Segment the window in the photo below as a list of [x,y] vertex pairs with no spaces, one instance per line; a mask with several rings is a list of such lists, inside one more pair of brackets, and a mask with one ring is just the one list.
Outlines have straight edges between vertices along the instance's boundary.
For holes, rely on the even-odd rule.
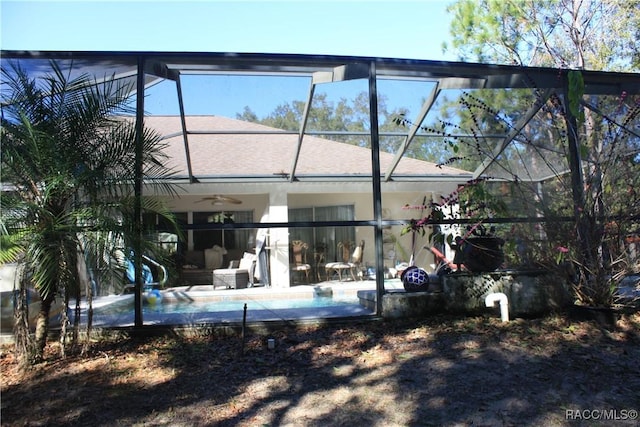
[[193,219],[194,230],[193,234],[193,250],[203,250],[218,245],[228,250],[236,250],[243,251],[253,249],[254,233],[254,229],[237,229],[233,230],[221,229],[206,229],[208,225],[213,226],[223,224],[244,223],[253,222],[253,211],[213,211],[211,212],[193,212]]

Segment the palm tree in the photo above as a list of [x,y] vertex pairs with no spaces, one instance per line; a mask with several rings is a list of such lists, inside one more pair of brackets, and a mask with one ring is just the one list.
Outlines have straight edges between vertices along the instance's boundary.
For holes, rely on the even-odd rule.
[[[57,298],[64,299],[66,316],[70,296],[80,296],[80,281],[79,266],[84,267],[88,251],[98,251],[105,235],[131,244],[136,237],[131,234],[135,199],[133,184],[135,176],[134,163],[136,135],[130,99],[133,87],[112,77],[98,83],[86,74],[73,78],[56,63],[52,61],[50,74],[33,78],[19,65],[14,63],[2,70],[2,167],[0,176],[2,183],[11,183],[10,191],[5,191],[2,198],[2,228],[6,233],[3,240],[13,242],[11,253],[2,248],[4,261],[11,258],[25,264],[29,280],[41,297],[41,307],[37,317],[33,360],[41,360],[46,343],[50,310]],[[143,177],[147,182],[170,174],[163,164],[162,144],[159,137],[148,130],[143,131]],[[158,204],[151,200],[148,207],[167,215]]]

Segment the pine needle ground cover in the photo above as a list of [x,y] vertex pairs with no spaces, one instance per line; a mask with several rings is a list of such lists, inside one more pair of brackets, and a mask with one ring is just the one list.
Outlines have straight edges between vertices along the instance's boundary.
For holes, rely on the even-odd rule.
[[[45,362],[25,371],[18,369],[11,346],[3,346],[1,356],[2,426],[71,425],[112,426],[299,426],[526,425],[539,426],[592,425],[594,419],[575,422],[577,416],[616,416],[619,425],[635,425],[640,403],[640,314],[623,316],[613,328],[606,329],[594,322],[570,320],[562,316],[501,322],[495,317],[465,318],[442,316],[421,320],[281,328],[268,335],[247,334],[243,343],[240,337],[212,334],[187,338],[178,335],[117,340],[101,339],[92,345],[90,355],[59,358],[55,343],[48,345]],[[274,338],[275,348],[267,346],[268,338]]]

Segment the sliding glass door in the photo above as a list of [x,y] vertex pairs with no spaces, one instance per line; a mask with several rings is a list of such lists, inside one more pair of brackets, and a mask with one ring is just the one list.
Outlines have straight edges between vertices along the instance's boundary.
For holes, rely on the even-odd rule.
[[[314,252],[323,252],[325,255],[325,261],[328,262],[342,260],[342,252],[338,246],[344,242],[355,242],[355,227],[327,226],[328,227],[302,228],[290,228],[290,241],[297,240],[304,240]],[[344,221],[354,221],[354,205],[340,205],[338,206],[327,206],[289,209],[289,221],[294,222],[314,221],[319,222]]]

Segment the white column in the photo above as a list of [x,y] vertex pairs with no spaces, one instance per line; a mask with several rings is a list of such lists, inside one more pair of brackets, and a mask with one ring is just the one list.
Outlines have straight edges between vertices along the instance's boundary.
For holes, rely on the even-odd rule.
[[[194,231],[192,230],[188,230],[187,233],[188,245],[187,250],[191,251],[194,250]],[[188,211],[187,214],[187,223],[189,224],[193,224],[193,211]]]
[[[288,228],[272,228],[270,231],[269,245],[270,260],[271,286],[274,288],[281,288],[290,287],[289,260],[289,235]],[[287,194],[285,190],[278,189],[271,192],[269,198],[269,222],[288,222],[288,217]]]

